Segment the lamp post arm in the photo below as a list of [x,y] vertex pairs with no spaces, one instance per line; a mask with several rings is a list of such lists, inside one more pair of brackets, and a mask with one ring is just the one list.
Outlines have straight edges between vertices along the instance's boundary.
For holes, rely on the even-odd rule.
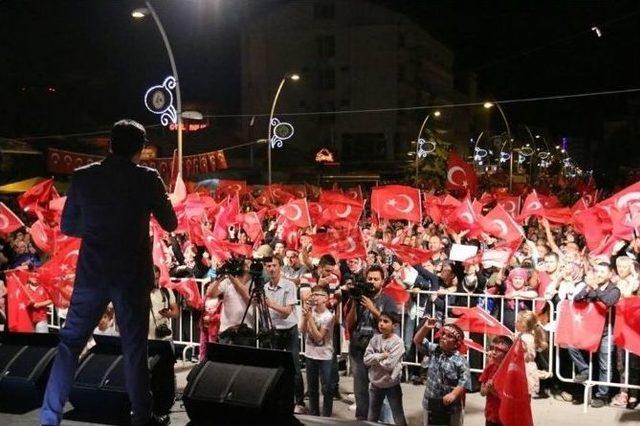
[[148,0],[144,3],[150,12],[159,31],[163,40],[170,61],[173,77],[175,78],[176,84],[175,90],[176,90],[177,134],[178,160],[178,173],[182,174],[182,160],[183,156],[182,143],[182,107],[181,98],[180,81],[178,74],[172,49],[163,26],[157,14],[150,1]]
[[427,114],[427,115],[423,121],[418,133],[416,141],[415,162],[415,177],[416,187],[418,183],[419,166],[419,162],[418,153],[420,145],[420,139],[423,131],[426,125],[426,124],[430,117],[430,114]]
[[271,185],[272,181],[272,172],[271,161],[272,163],[271,154],[272,149],[271,142],[271,135],[273,115],[274,115],[276,105],[281,92],[286,80],[287,76],[285,75],[280,82],[272,103],[270,113],[268,124],[268,133],[267,137],[268,151],[268,184]]

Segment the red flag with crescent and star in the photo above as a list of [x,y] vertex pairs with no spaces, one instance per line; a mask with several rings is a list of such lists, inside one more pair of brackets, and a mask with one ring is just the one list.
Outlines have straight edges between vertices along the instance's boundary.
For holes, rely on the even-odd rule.
[[447,174],[446,189],[451,191],[464,192],[468,192],[472,197],[475,193],[477,188],[477,176],[472,165],[466,162],[458,155],[456,151],[450,151],[447,163]]
[[366,250],[360,229],[356,228],[346,230],[340,230],[330,229],[328,232],[315,234],[310,236],[312,243],[311,257],[319,257],[325,254],[330,254],[338,259],[366,258]]
[[519,337],[511,347],[509,351],[505,356],[493,377],[493,386],[500,400],[499,416],[502,424],[512,426],[533,426],[533,419],[528,385],[525,366],[525,359],[526,349],[524,343]]
[[292,200],[277,209],[278,213],[288,221],[301,228],[303,228],[311,226],[311,219],[308,206],[305,197],[300,199]]
[[29,271],[18,269],[6,272],[7,285],[8,325],[9,332],[33,332],[34,327],[28,312],[28,307],[31,301],[29,294],[25,287],[27,281],[29,276]]
[[181,279],[177,281],[171,281],[165,285],[166,288],[177,291],[184,298],[188,306],[196,310],[202,309],[203,301],[198,284],[194,278],[187,278],[185,279]]
[[452,313],[459,316],[454,323],[459,326],[462,330],[472,332],[508,336],[513,336],[513,332],[484,310],[478,307],[473,307],[469,308],[463,307],[452,307]]
[[0,235],[7,235],[12,232],[24,226],[24,224],[4,203],[0,202]]
[[607,311],[606,307],[598,302],[575,302],[568,300],[563,300],[558,305],[557,325],[555,341],[557,346],[565,348],[574,348],[586,350],[590,352],[595,352],[599,348],[605,323]]
[[49,202],[54,199],[60,197],[54,186],[54,181],[52,178],[43,181],[35,185],[18,197],[17,200],[20,207],[27,213],[31,213],[40,216],[45,211],[49,210]]
[[514,218],[518,216],[520,211],[521,197],[519,196],[502,196],[497,199],[497,205],[499,205],[508,213]]
[[497,238],[504,240],[508,242],[518,240],[524,237],[524,232],[521,226],[498,204],[486,215],[481,220],[483,231]]
[[408,186],[396,185],[389,185],[387,186],[381,186],[373,188],[371,196],[371,207],[373,212],[378,214],[379,218],[396,219],[402,219],[417,223],[422,220],[422,216],[421,199],[419,190]]
[[627,350],[630,352],[640,356],[640,296],[633,296],[626,298],[621,298],[616,305],[616,316],[613,334],[613,339],[616,346]]
[[405,245],[386,243],[382,241],[380,243],[387,249],[393,251],[398,258],[403,262],[407,263],[411,265],[415,265],[423,263],[431,259],[433,254],[431,251],[419,249]]
[[518,221],[522,221],[529,217],[533,215],[541,217],[545,217],[544,207],[541,202],[535,190],[527,196],[525,200],[520,214],[517,218]]
[[362,201],[351,198],[341,193],[333,191],[323,191],[320,196],[319,201],[322,211],[319,221],[315,222],[320,225],[330,224],[336,227],[352,227],[356,226],[363,210],[363,205]]

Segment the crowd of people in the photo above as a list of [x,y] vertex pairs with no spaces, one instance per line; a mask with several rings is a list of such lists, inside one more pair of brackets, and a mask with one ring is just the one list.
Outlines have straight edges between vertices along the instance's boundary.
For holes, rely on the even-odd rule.
[[[487,398],[486,411],[487,424],[502,424],[498,414],[499,401],[491,378],[516,338],[524,344],[528,391],[531,398],[553,397],[572,403],[583,397],[579,384],[592,379],[585,351],[573,348],[549,348],[548,336],[557,324],[556,306],[564,300],[601,304],[612,312],[619,300],[640,295],[640,237],[617,246],[612,256],[590,256],[583,237],[570,225],[555,225],[543,218],[528,218],[520,245],[513,247],[506,263],[484,262],[478,255],[464,261],[448,259],[453,244],[477,247],[481,253],[497,245],[497,239],[484,233],[470,237],[468,231],[457,231],[426,216],[420,224],[399,220],[370,221],[365,214],[359,224],[367,256],[339,259],[329,254],[312,256],[312,235],[324,232],[320,226],[299,229],[299,242],[294,248],[283,235],[284,225],[277,214],[262,221],[264,239],[257,244],[240,226],[228,228],[229,241],[254,244],[253,259],[263,258],[264,297],[273,331],[270,346],[293,352],[295,369],[295,412],[331,417],[334,398],[340,398],[339,361],[343,351],[342,342],[348,341],[348,355],[353,384],[356,418],[405,424],[401,381],[425,386],[423,404],[425,424],[463,424],[464,393],[478,391]],[[162,266],[156,268],[156,286],[150,291],[149,339],[170,339],[181,332],[174,322],[187,308],[195,319],[203,359],[205,342],[236,344],[239,324],[254,329],[258,313],[250,306],[255,278],[250,259],[244,260],[244,268],[236,273],[219,273],[224,261],[190,239],[188,232],[168,233],[162,240]],[[486,357],[470,349],[468,357],[460,352],[467,335],[455,322],[455,306],[479,306],[515,333],[511,336],[489,336]],[[608,314],[600,341],[595,376],[602,382],[640,384],[639,357],[613,345]],[[0,240],[0,268],[4,270],[22,267],[37,269],[45,260],[32,242],[28,228],[15,231]],[[160,284],[161,267],[166,268],[173,279],[196,278],[204,280],[201,307],[188,307],[180,295]],[[594,406],[636,407],[638,390],[598,385],[590,404]],[[46,313],[52,301],[34,278],[28,286],[35,302],[28,306],[35,332],[47,332]],[[427,260],[413,264],[386,247],[397,244],[429,253]],[[96,332],[117,333],[113,311],[106,311]],[[573,381],[559,380],[548,365],[557,350],[561,373]],[[0,280],[0,311],[4,311],[6,290]],[[401,284],[407,296],[394,297],[397,284]],[[468,337],[483,344],[483,336],[472,333]],[[246,213],[252,209],[245,204],[241,210]],[[304,343],[304,356],[300,356],[302,339]],[[302,375],[306,373],[306,393]],[[402,374],[405,363],[409,374]]]

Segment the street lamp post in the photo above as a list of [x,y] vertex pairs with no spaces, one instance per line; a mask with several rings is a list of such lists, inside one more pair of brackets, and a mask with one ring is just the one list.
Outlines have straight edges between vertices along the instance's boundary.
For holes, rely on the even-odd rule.
[[[418,181],[419,167],[419,158],[420,142],[422,133],[431,115],[429,112],[423,121],[418,133],[416,141],[415,168],[415,181],[417,186]],[[438,117],[441,115],[440,111],[434,111],[433,114],[434,117]]]
[[297,74],[286,74],[281,80],[278,87],[272,103],[269,119],[268,126],[267,144],[268,146],[267,150],[268,164],[268,184],[271,185],[272,181],[272,141],[272,123],[276,105],[284,85],[287,79],[291,79],[292,81],[296,81],[300,79],[300,76]]
[[182,109],[180,83],[172,49],[163,26],[155,10],[149,0],[145,1],[146,7],[135,9],[131,14],[132,18],[141,19],[151,14],[163,40],[170,62],[172,73],[176,83],[175,89],[176,93],[177,129],[178,169],[178,173],[182,174],[182,160],[183,156],[182,141],[182,133],[183,129],[182,122]]
[[513,148],[511,132],[510,127],[505,114],[501,106],[498,102],[484,102],[484,108],[489,109],[495,105],[499,111],[502,117],[506,127],[508,141],[510,146],[510,155],[509,176],[509,191],[513,190],[512,189],[513,169]]

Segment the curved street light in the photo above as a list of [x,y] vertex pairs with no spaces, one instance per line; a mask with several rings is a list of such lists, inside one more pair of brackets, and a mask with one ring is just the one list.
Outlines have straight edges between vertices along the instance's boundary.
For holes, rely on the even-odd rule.
[[[419,156],[421,145],[421,136],[424,129],[428,121],[432,114],[430,112],[423,121],[418,133],[416,141],[415,168],[415,176],[416,186],[418,181],[419,167],[419,162],[420,154]],[[433,117],[438,117],[442,114],[437,110],[433,112]]]
[[163,26],[155,10],[148,0],[144,2],[147,7],[134,9],[131,13],[131,16],[136,19],[142,19],[150,14],[152,17],[160,33],[168,55],[172,71],[176,84],[175,88],[176,94],[177,130],[178,166],[178,173],[182,174],[182,160],[183,156],[182,141],[182,126],[182,109],[180,83],[172,49]]
[[508,141],[510,146],[510,155],[509,178],[509,191],[513,190],[512,189],[513,171],[513,139],[512,139],[510,127],[505,114],[502,108],[499,103],[494,101],[495,102],[485,102],[483,105],[485,109],[489,109],[495,106],[499,111],[502,117],[506,127]]
[[291,79],[293,81],[298,81],[301,77],[297,74],[285,74],[281,80],[278,87],[272,103],[268,124],[268,133],[267,137],[268,145],[267,151],[268,155],[268,184],[271,185],[272,181],[272,145],[271,141],[272,137],[272,128],[273,130],[272,122],[275,109],[278,99],[285,83],[287,79]]

